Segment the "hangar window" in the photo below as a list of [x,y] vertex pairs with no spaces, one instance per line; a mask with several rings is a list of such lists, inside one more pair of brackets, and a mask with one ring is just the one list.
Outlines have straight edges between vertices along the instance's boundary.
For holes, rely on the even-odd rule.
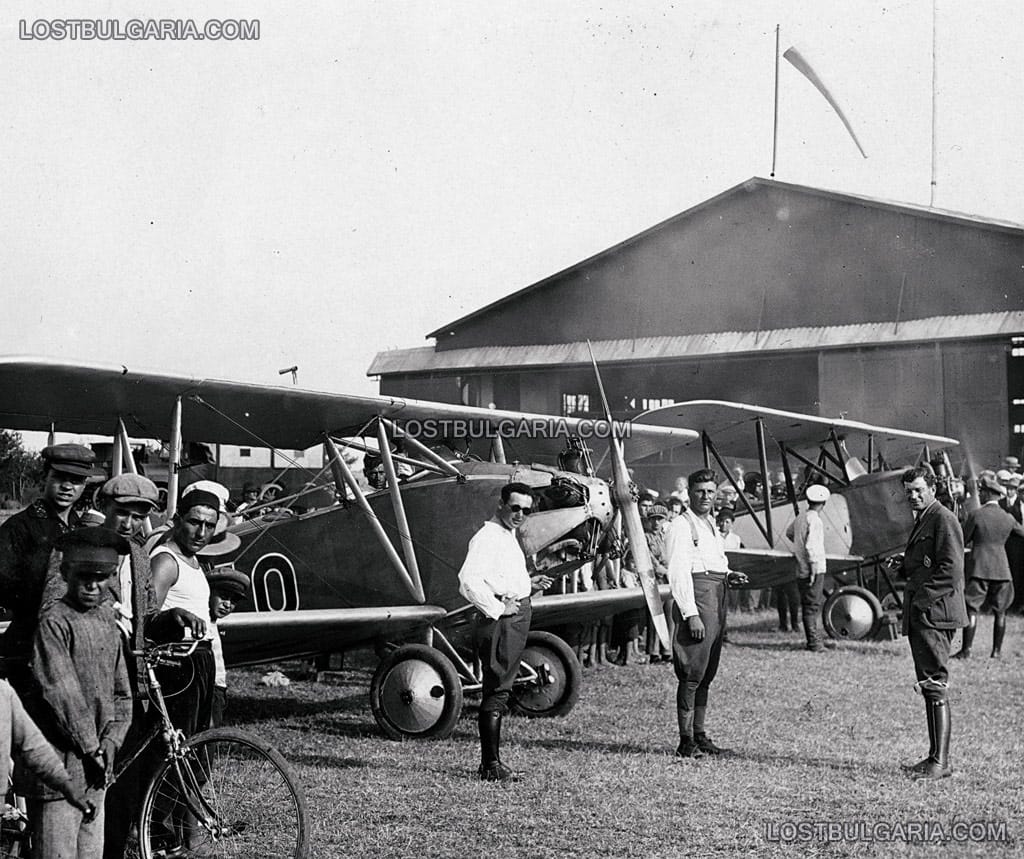
[[667,406],[674,405],[676,401],[672,398],[643,398],[641,401],[641,409],[645,411],[660,408]]
[[239,448],[238,453],[239,457],[251,457],[251,449],[247,448]]
[[563,393],[562,398],[562,414],[566,416],[590,411],[590,401],[589,394],[573,394]]

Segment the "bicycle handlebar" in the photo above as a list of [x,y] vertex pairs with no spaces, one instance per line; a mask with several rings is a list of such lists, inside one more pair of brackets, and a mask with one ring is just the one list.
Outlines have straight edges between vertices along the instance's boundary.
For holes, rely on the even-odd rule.
[[133,655],[144,660],[151,665],[176,665],[193,654],[200,643],[199,639],[190,641],[167,643],[132,651]]

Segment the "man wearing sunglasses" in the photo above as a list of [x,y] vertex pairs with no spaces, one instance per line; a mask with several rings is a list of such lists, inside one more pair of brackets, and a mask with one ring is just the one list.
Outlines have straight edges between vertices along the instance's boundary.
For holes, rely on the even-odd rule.
[[531,488],[523,483],[509,483],[502,487],[500,502],[494,514],[470,540],[467,555],[459,574],[460,592],[481,614],[477,624],[477,638],[482,667],[482,700],[479,713],[479,732],[481,743],[481,763],[478,774],[482,781],[515,781],[515,773],[500,761],[499,752],[502,716],[508,711],[510,694],[526,642],[531,620],[530,592],[547,588],[553,580],[541,574],[530,578],[523,551],[514,533],[533,510],[534,498]]

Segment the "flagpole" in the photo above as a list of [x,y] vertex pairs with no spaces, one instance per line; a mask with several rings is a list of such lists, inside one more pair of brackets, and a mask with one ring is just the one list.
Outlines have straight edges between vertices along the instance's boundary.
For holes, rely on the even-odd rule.
[[779,86],[780,27],[777,23],[776,30],[775,61],[774,106],[772,158],[770,177],[774,179],[776,167],[778,128]]
[[932,7],[932,31],[932,74],[931,147],[930,207],[934,207],[937,182],[937,147],[936,128],[937,92],[937,67],[936,52],[937,38],[936,15],[937,0],[933,0]]

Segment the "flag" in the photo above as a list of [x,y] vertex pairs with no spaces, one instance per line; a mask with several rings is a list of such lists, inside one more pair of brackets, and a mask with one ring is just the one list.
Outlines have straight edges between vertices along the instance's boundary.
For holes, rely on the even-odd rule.
[[783,53],[783,57],[788,61],[802,74],[806,77],[817,90],[821,93],[840,119],[863,157],[867,156],[856,135],[847,117],[836,100],[817,74],[806,60],[795,47],[790,47]]

